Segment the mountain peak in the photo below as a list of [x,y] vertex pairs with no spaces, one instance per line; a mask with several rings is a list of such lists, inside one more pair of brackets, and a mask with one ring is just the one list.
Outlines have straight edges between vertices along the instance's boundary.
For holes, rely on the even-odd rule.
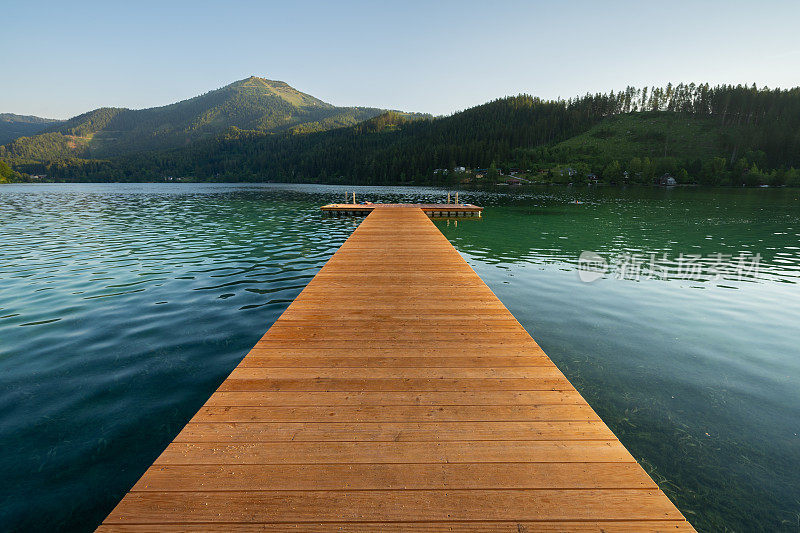
[[232,86],[242,86],[247,85],[256,86],[260,85],[265,86],[289,86],[285,82],[277,80],[272,80],[265,78],[260,77],[252,75],[247,78],[240,80],[238,80],[230,84]]
[[245,91],[255,91],[277,97],[285,101],[293,106],[302,107],[322,107],[329,108],[333,106],[308,94],[302,92],[296,89],[285,82],[277,80],[272,80],[252,75],[253,76],[234,82],[222,89],[240,92]]
[[137,110],[110,108],[100,108],[62,122],[47,124],[31,131],[37,135],[20,139],[28,130],[15,129],[0,139],[14,144],[0,148],[0,155],[10,158],[33,160],[52,160],[73,157],[114,157],[140,151],[175,148],[221,134],[231,128],[273,133],[289,131],[298,132],[311,132],[346,126],[371,118],[382,111],[377,109],[336,107],[294,88],[282,81],[250,76],[199,96],[164,106]]

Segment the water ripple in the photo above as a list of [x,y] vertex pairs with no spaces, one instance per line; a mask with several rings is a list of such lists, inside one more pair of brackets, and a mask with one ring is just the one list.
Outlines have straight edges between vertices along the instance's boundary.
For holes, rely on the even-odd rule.
[[[70,184],[0,186],[0,472],[0,522],[2,529],[90,531],[104,517],[352,231],[360,219],[322,217],[317,206],[341,199],[347,187],[283,186]],[[695,522],[710,530],[750,530],[796,523],[800,488],[795,471],[800,459],[800,352],[800,233],[800,205],[793,190],[685,190],[546,188],[526,194],[462,193],[462,199],[487,206],[484,220],[437,221],[439,227],[593,405],[624,443]],[[588,249],[610,258],[620,254],[667,254],[666,268],[676,270],[678,254],[761,253],[761,269],[748,279],[608,278],[584,285],[577,277],[578,256]],[[437,202],[447,195],[442,189],[355,188],[358,198],[388,202]]]
[[11,186],[0,189],[3,214],[0,247],[0,433],[5,448],[0,467],[5,476],[0,493],[0,520],[7,528],[88,530],[105,515],[158,452],[292,300],[352,231],[352,220],[323,218],[317,209],[325,194],[314,200],[294,192],[237,187],[79,186]]

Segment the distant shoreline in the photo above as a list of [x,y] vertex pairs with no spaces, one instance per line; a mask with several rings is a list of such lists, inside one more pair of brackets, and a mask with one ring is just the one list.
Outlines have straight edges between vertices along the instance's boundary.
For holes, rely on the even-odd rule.
[[582,189],[661,189],[665,190],[680,189],[688,189],[707,190],[711,189],[728,190],[751,189],[800,189],[800,187],[785,185],[774,186],[766,185],[743,185],[739,186],[727,185],[706,185],[695,183],[684,183],[672,185],[662,185],[635,183],[625,184],[595,183],[541,183],[478,185],[463,184],[455,185],[428,183],[396,183],[378,184],[336,183],[324,183],[316,181],[299,181],[295,182],[279,181],[255,181],[203,180],[185,179],[169,181],[156,180],[112,181],[57,179],[59,180],[22,180],[10,182],[0,182],[0,186],[5,185],[34,185],[105,184],[123,184],[127,185],[138,184],[161,184],[166,185],[199,184],[258,185],[318,185],[322,186],[368,188],[380,189],[382,187],[401,187],[406,188],[427,187],[445,190],[500,192],[522,191],[552,187]]

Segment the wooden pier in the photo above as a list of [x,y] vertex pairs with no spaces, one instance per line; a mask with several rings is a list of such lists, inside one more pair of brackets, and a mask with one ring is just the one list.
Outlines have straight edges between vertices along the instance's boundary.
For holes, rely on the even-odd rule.
[[430,532],[459,531],[692,531],[692,527],[529,335],[418,207],[376,207],[223,383],[100,526],[100,531],[423,531]]
[[480,217],[484,208],[471,204],[456,203],[440,204],[401,204],[345,203],[343,204],[329,204],[325,205],[320,208],[323,212],[330,214],[353,215],[367,215],[377,208],[390,208],[394,207],[415,208],[422,210],[425,214],[432,218]]

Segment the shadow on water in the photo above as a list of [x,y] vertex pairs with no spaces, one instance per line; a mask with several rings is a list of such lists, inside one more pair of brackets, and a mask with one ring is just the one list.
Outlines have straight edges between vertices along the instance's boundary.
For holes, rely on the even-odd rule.
[[[0,422],[4,483],[0,487],[0,521],[7,529],[91,530],[108,512],[358,224],[359,219],[321,216],[318,205],[342,200],[345,190],[355,189],[359,201],[416,202],[443,201],[447,191],[433,189],[179,184],[175,185],[24,185],[0,187],[3,212],[0,248]],[[800,426],[800,284],[800,192],[789,190],[687,190],[546,188],[521,194],[462,193],[462,200],[487,206],[483,220],[435,222],[696,526],[702,530],[797,530],[800,513]],[[680,254],[735,256],[760,253],[760,267],[745,277],[709,275],[707,261],[694,279],[653,274],[645,268],[636,276],[615,269],[615,258],[656,254],[675,275]],[[587,249],[609,260],[609,270],[598,281],[582,283],[577,273],[578,257]]]

